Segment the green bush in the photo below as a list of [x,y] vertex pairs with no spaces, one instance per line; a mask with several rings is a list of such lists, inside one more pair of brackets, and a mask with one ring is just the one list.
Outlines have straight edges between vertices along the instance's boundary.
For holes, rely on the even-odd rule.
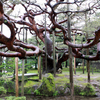
[[42,81],[46,86],[49,92],[50,91],[54,91],[55,90],[55,86],[54,79],[53,75],[49,73],[48,76],[49,77],[43,77]]
[[2,94],[6,94],[7,90],[2,86],[0,86],[0,96]]
[[84,89],[82,87],[75,85],[74,86],[74,91],[75,95],[80,95],[80,92]]
[[34,93],[37,95],[41,95],[40,91],[39,90],[35,90]]
[[13,92],[14,94],[15,90],[15,83],[11,81],[6,81],[4,84],[4,88],[7,89],[7,92]]
[[57,96],[58,95],[58,91],[55,91],[53,94],[53,96]]
[[4,86],[3,85],[5,81],[2,77],[0,80],[0,86]]
[[10,97],[5,97],[6,100],[26,100],[26,97],[25,96],[21,97],[9,96]]
[[84,91],[83,89],[80,93],[80,95],[85,96],[95,96],[96,94],[94,87],[89,83],[88,83],[84,89]]
[[32,94],[34,92],[34,88],[30,87],[24,87],[24,93],[28,94]]
[[35,95],[49,96],[57,95],[57,92],[55,92],[55,84],[53,75],[50,73],[47,74],[43,77],[42,82],[38,89],[34,91]]

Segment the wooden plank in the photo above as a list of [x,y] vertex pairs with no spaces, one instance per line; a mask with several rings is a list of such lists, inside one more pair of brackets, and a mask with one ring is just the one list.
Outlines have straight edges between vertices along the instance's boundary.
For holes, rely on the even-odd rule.
[[[29,74],[25,74],[23,75],[27,77],[38,76],[38,74],[36,73],[27,73]],[[7,76],[7,78],[13,78],[13,76]],[[18,74],[18,77],[21,77],[22,75],[23,74]],[[15,73],[15,75],[16,75],[16,74]]]
[[[34,73],[27,73],[29,74],[24,74],[24,76],[29,77],[34,76],[38,76],[38,74]],[[22,74],[18,74],[18,77],[22,76]]]

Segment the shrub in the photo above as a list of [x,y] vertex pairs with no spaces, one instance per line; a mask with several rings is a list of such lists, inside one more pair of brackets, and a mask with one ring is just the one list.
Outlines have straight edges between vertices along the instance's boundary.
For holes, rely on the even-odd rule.
[[11,81],[6,81],[4,84],[4,88],[7,89],[7,92],[13,92],[14,94],[15,90],[15,83]]
[[5,81],[2,77],[0,80],[0,86],[4,86],[3,85]]
[[0,86],[0,96],[2,94],[6,94],[7,90],[2,86]]
[[52,96],[57,94],[57,92],[55,92],[55,84],[53,75],[49,73],[50,74],[47,74],[43,77],[42,82],[38,89],[34,91],[35,95],[39,95],[48,96]]
[[85,96],[95,96],[96,94],[94,87],[89,83],[88,83],[84,89],[84,90],[80,92],[80,95]]
[[75,85],[74,86],[74,91],[75,95],[80,95],[80,92],[84,89],[82,87]]
[[58,91],[55,91],[53,94],[53,96],[57,96],[58,95]]
[[24,93],[28,94],[32,94],[34,92],[34,88],[30,87],[24,87]]

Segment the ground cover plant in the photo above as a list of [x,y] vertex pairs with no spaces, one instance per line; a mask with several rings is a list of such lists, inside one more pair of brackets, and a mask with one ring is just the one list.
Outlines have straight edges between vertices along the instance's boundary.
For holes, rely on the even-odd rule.
[[[47,76],[47,74],[45,77],[44,73],[42,79],[43,77],[43,79],[37,82],[33,81],[27,80],[24,85],[24,93],[27,94],[31,94],[39,96],[39,95],[42,96],[53,96],[70,95],[70,89],[69,74],[69,68],[63,68],[62,73],[57,73],[55,78],[54,76],[53,78],[53,74],[50,74],[48,76],[50,75],[51,79],[50,78],[48,78],[51,83],[52,83],[53,80],[53,84],[55,85],[50,85],[50,88],[48,83],[47,81],[46,83],[47,79],[46,80]],[[99,88],[100,89],[99,73],[95,72],[93,75],[91,71],[92,80],[91,78],[91,83],[88,83],[87,80],[87,72],[85,68],[85,74],[83,74],[82,70],[79,68],[75,69],[78,70],[76,74],[74,74],[74,91],[75,95],[86,96],[96,96],[96,94],[97,92],[99,96],[99,90],[95,90]],[[9,92],[7,93],[11,93],[13,92],[11,91],[12,89],[14,94],[15,92],[14,88],[16,87],[13,87],[13,90],[10,86],[8,90],[7,86],[6,85],[5,89],[5,91]],[[46,93],[45,93],[42,92],[44,91],[40,89],[45,89],[43,88],[39,88],[45,83],[45,87],[47,84],[47,86],[49,93],[48,93],[46,88],[45,90]],[[3,82],[1,82],[2,85],[0,86],[5,86],[4,83],[6,82],[4,79]],[[6,92],[3,92],[3,88],[2,90],[2,94],[6,94]],[[21,93],[21,88],[20,86],[19,93]],[[33,73],[37,71],[37,70],[30,71],[33,72]],[[11,80],[8,80],[8,82],[12,83],[11,82]],[[34,78],[38,78],[37,76]],[[40,91],[41,91],[42,91],[41,93]],[[50,92],[49,90],[50,89]],[[53,89],[55,90],[52,90]],[[51,80],[52,79],[52,81]]]

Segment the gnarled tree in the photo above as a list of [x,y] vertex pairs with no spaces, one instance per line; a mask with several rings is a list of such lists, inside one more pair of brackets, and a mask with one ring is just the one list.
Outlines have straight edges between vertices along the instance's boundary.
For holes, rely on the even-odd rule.
[[[14,2],[9,2],[9,0],[0,1],[0,25],[2,25],[4,23],[9,29],[11,33],[10,38],[6,37],[4,34],[0,33],[0,43],[2,44],[0,47],[0,49],[5,48],[7,48],[6,52],[0,52],[0,56],[10,57],[14,57],[25,58],[28,56],[40,55],[40,54],[45,58],[46,55],[47,57],[47,64],[48,72],[52,71],[53,69],[52,46],[52,42],[48,35],[49,34],[53,34],[53,32],[55,32],[55,36],[58,36],[59,37],[61,33],[63,36],[63,44],[67,45],[66,46],[66,48],[64,48],[54,47],[56,48],[56,52],[63,52],[63,53],[62,57],[59,58],[57,63],[56,64],[56,69],[58,70],[61,66],[62,62],[66,61],[69,57],[67,46],[70,46],[72,49],[72,53],[74,57],[89,60],[99,60],[100,58],[100,49],[99,45],[100,45],[99,41],[100,35],[100,29],[94,29],[97,30],[93,34],[94,37],[87,39],[86,43],[82,44],[73,44],[68,37],[67,28],[67,23],[68,19],[67,14],[71,13],[70,14],[70,18],[71,17],[73,21],[78,19],[81,18],[77,16],[77,14],[81,14],[88,13],[94,14],[98,9],[99,11],[99,4],[100,2],[98,0],[91,3],[91,1],[89,0],[75,0],[72,2],[67,2],[64,0],[46,0],[44,4],[44,6],[42,6],[35,2],[31,2],[31,0],[21,0]],[[20,37],[21,31],[23,29],[23,25],[25,25],[31,34],[33,35],[35,34],[41,41],[47,45],[47,52],[45,52],[45,49],[39,49],[39,47],[29,44],[25,43],[20,40],[20,38],[16,37],[17,33]],[[14,18],[4,12],[3,8],[7,8],[11,10],[11,12],[15,12],[15,9],[17,5],[21,5],[20,6],[25,9],[25,11],[22,16],[19,16],[20,19]],[[87,56],[81,53],[81,50],[84,48],[89,48],[95,45],[97,44],[97,54],[94,56]],[[74,28],[72,26],[71,30],[71,34],[74,35],[80,34],[77,32],[80,31],[81,31],[80,35],[81,33],[86,31],[81,30],[83,29],[81,28],[76,28],[73,24]],[[69,3],[70,4],[72,8],[68,11],[66,8],[66,7]],[[41,22],[37,21],[36,17],[41,18]],[[46,13],[46,20],[47,22],[45,23],[44,17],[43,17]],[[86,2],[87,6],[85,9],[83,6]],[[45,70],[45,60],[44,62],[44,72]],[[23,48],[29,49],[28,51],[24,51],[26,50]],[[59,17],[63,16],[63,18],[61,18]],[[16,25],[20,25],[20,27],[19,27]],[[46,37],[45,34],[45,33],[47,33]],[[13,51],[11,52],[8,51]],[[75,6],[75,10],[74,8]]]

